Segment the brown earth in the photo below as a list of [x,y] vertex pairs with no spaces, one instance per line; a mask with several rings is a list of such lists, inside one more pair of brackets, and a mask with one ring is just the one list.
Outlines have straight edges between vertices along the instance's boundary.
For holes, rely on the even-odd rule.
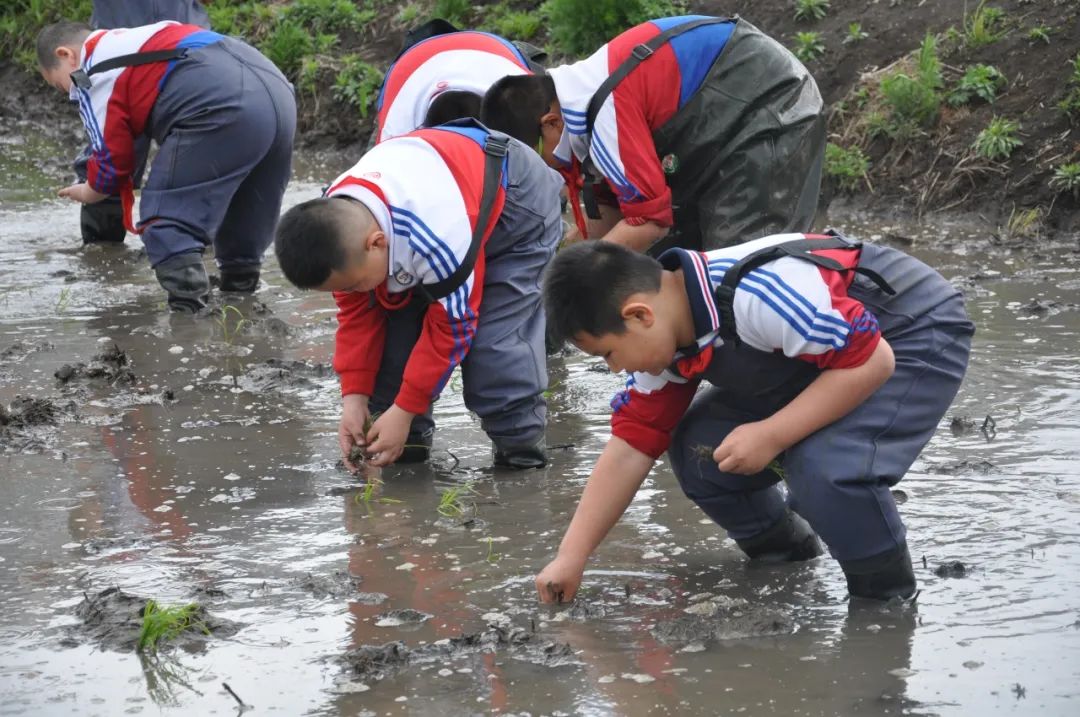
[[[855,143],[851,131],[852,113],[838,114],[837,105],[867,82],[874,84],[880,72],[916,50],[927,32],[937,34],[947,89],[955,83],[968,64],[989,63],[1002,72],[1009,82],[992,105],[978,101],[960,108],[945,107],[936,123],[921,137],[900,143],[882,137],[861,141],[872,164],[866,182],[855,191],[855,204],[878,213],[962,212],[979,215],[1002,238],[1010,215],[1033,208],[1039,221],[1008,238],[1025,238],[1052,232],[1068,233],[1080,230],[1080,198],[1053,191],[1048,183],[1055,167],[1080,160],[1080,128],[1056,106],[1066,92],[1070,61],[1080,50],[1080,0],[997,0],[991,4],[1004,11],[1005,37],[979,49],[966,49],[961,41],[945,37],[949,27],[961,29],[976,0],[832,0],[826,18],[813,22],[794,20],[794,0],[729,0],[725,2],[690,0],[689,11],[707,14],[739,14],[790,47],[797,32],[819,31],[827,49],[821,58],[808,63],[830,108],[830,140],[847,147]],[[69,137],[78,131],[77,118],[62,95],[10,62],[0,61],[0,84],[7,101],[0,106],[0,121],[6,129],[29,125],[52,136]],[[373,122],[334,99],[329,89],[334,73],[328,72],[315,92],[300,92],[300,145],[359,155]],[[343,34],[337,52],[354,53],[383,68],[395,57],[403,29],[396,20],[397,6],[392,6],[361,32]],[[977,159],[971,148],[975,137],[994,115],[1020,121],[1023,144],[1006,162]],[[857,21],[869,36],[859,43],[844,44],[849,24]],[[1038,24],[1051,28],[1050,44],[1027,39],[1027,31]],[[828,180],[823,191],[823,205],[836,198],[840,189]],[[540,3],[514,2],[518,8],[536,7]],[[482,18],[484,3],[476,3],[475,17]],[[543,35],[532,41],[544,45]]]

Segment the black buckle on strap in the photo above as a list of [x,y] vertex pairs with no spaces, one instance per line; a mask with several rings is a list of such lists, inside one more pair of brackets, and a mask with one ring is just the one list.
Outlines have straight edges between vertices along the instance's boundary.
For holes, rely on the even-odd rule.
[[82,69],[78,69],[70,74],[70,77],[74,85],[81,90],[85,91],[89,91],[92,85],[91,81],[86,71]]
[[485,141],[485,154],[502,158],[508,154],[508,147],[509,143],[504,139],[498,139],[489,134]]
[[640,60],[644,60],[654,54],[654,50],[646,44],[640,44],[634,47],[631,54],[636,58]]

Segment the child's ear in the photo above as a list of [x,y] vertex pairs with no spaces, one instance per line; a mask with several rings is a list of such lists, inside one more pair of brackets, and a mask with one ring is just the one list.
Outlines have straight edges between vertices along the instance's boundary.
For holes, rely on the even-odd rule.
[[387,242],[387,238],[384,232],[380,229],[374,229],[367,237],[365,241],[365,248],[368,252],[376,248],[385,248],[388,246]]
[[549,128],[557,132],[561,135],[564,127],[561,111],[557,105],[553,104],[545,114],[540,118],[540,123],[543,128]]
[[652,307],[648,303],[639,301],[627,301],[623,306],[621,310],[621,315],[625,322],[635,321],[640,323],[644,329],[651,328],[655,321],[655,314]]

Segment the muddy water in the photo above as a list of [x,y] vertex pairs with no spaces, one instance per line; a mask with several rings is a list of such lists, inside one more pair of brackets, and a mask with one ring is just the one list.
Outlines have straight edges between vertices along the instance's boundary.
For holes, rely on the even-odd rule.
[[[258,296],[218,319],[168,316],[135,240],[116,251],[78,249],[75,208],[40,198],[44,188],[58,184],[57,162],[41,162],[39,150],[17,142],[5,155],[0,191],[0,352],[0,403],[22,396],[55,401],[47,422],[9,429],[0,451],[0,714],[234,714],[238,708],[223,682],[261,714],[777,714],[781,715],[976,714],[1075,715],[1080,701],[1080,274],[1075,238],[1039,252],[996,248],[960,228],[906,229],[832,217],[861,236],[899,242],[963,286],[979,330],[971,370],[953,411],[900,488],[922,592],[917,610],[848,610],[841,573],[828,558],[795,567],[747,567],[736,548],[682,496],[667,464],[660,464],[590,568],[579,604],[545,609],[534,603],[530,578],[553,552],[607,431],[607,402],[622,381],[579,354],[552,361],[552,465],[526,474],[493,472],[478,422],[463,408],[457,379],[437,407],[440,424],[432,467],[387,470],[382,488],[367,495],[335,465],[336,385],[327,369],[335,324],[330,300],[291,289],[271,263]],[[239,627],[235,634],[207,637],[149,660],[112,648],[82,621],[86,599],[112,586],[142,600],[198,602],[216,619]],[[303,167],[287,199],[306,199],[345,162],[331,158],[325,166]],[[464,516],[440,517],[440,492],[470,482]],[[53,373],[80,362],[87,365],[61,384]],[[118,368],[114,344],[129,361]]]

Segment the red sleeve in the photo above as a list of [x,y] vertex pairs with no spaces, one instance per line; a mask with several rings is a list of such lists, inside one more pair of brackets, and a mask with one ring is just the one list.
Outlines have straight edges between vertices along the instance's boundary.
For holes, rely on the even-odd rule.
[[373,292],[334,292],[334,298],[339,308],[333,365],[340,378],[342,395],[359,394],[370,396],[374,389],[376,376],[382,359],[385,340],[386,310],[376,301]]
[[425,316],[421,334],[406,364],[402,384],[394,404],[413,414],[424,413],[443,390],[454,369],[467,355],[476,332],[480,304],[482,299],[485,268],[485,255],[483,249],[478,254],[471,278],[449,296],[430,305]]
[[659,458],[668,448],[672,433],[691,402],[698,386],[699,380],[690,380],[684,383],[668,382],[656,390],[644,391],[633,385],[633,377],[627,389],[617,395],[612,402],[613,413],[611,421],[611,435],[621,438],[637,450],[655,459]]
[[125,186],[133,171],[134,161],[134,136],[129,124],[130,118],[126,105],[118,99],[115,91],[108,103],[105,126],[100,146],[96,146],[87,163],[87,183],[97,192],[105,194],[116,194]]

